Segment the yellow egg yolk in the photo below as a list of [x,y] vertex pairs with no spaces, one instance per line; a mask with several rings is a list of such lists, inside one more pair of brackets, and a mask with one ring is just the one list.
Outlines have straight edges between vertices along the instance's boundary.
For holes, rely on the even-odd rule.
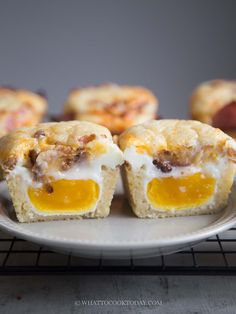
[[99,193],[100,189],[98,183],[92,180],[68,180],[63,179],[50,182],[51,189],[50,193],[46,190],[44,186],[38,188],[28,187],[28,195],[32,204],[34,205],[37,210],[47,213],[54,213],[52,214],[71,212],[71,213],[88,212],[93,209],[99,197]]
[[147,197],[151,204],[154,208],[175,209],[185,209],[190,208],[201,205],[207,202],[212,195],[214,191],[215,187],[215,179],[211,177],[205,175],[201,173],[197,173],[188,176],[176,177],[169,177],[155,178],[150,181],[147,185]]
[[140,145],[136,146],[136,151],[140,154],[145,154],[152,155],[152,148],[146,145]]

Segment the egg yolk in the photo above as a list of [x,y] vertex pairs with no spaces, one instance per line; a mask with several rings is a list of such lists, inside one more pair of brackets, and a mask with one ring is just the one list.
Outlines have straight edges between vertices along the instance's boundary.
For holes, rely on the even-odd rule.
[[136,146],[136,151],[140,154],[145,154],[152,155],[152,151],[151,147],[150,147],[146,145],[140,145]]
[[213,193],[215,188],[215,179],[209,176],[207,176],[201,173],[197,173],[188,176],[176,177],[169,177],[155,178],[148,183],[147,188],[147,197],[151,204],[154,208],[175,209],[185,209],[190,208],[201,205],[207,202]]
[[28,187],[28,195],[32,204],[34,205],[37,210],[47,213],[53,213],[53,214],[66,212],[70,212],[74,213],[90,211],[92,209],[93,209],[99,197],[99,191],[100,189],[98,183],[92,180],[68,180],[63,179],[50,182],[51,190],[50,192],[46,190],[44,186],[38,188]]

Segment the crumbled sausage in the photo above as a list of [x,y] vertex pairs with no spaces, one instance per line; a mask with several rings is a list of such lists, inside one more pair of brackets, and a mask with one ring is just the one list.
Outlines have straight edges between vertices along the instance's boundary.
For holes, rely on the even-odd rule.
[[154,158],[153,163],[156,167],[156,168],[161,170],[162,172],[167,173],[172,171],[172,167],[169,162],[165,161],[162,161],[155,159]]
[[131,166],[129,162],[128,161],[124,161],[124,164],[125,168],[131,170]]
[[33,136],[34,138],[39,139],[40,139],[46,136],[45,131],[43,130],[39,130],[35,132]]
[[17,163],[17,158],[15,156],[11,156],[4,164],[3,168],[5,169],[3,170],[7,170],[10,171],[8,170],[13,170],[14,168]]
[[66,146],[61,144],[57,142],[54,144],[56,145],[56,149],[59,153],[61,155],[72,155],[74,152],[75,151],[73,147],[69,146]]
[[52,186],[48,183],[46,183],[45,182],[44,187],[47,193],[51,194],[52,192],[53,194],[53,190],[54,191]]
[[87,157],[87,153],[83,150],[82,149],[78,149],[75,155],[67,158],[62,161],[61,166],[61,170],[64,171],[65,171],[71,168],[74,164],[83,160]]
[[84,150],[79,148],[76,152],[76,155],[74,157],[74,162],[76,162],[84,160],[87,158],[87,152]]
[[31,172],[32,170],[33,179],[36,181],[38,181],[42,179],[43,178],[43,174],[41,168],[36,164],[32,167]]
[[91,134],[89,135],[85,135],[79,138],[79,142],[80,142],[85,145],[86,144],[87,144],[92,141],[96,138],[96,135],[95,134]]
[[73,159],[69,158],[68,158],[64,160],[63,160],[61,164],[61,170],[64,171],[68,170],[70,167],[71,169],[71,167],[73,163]]
[[30,149],[28,155],[32,166],[34,166],[35,165],[38,154],[36,151],[37,150],[32,149],[31,151]]

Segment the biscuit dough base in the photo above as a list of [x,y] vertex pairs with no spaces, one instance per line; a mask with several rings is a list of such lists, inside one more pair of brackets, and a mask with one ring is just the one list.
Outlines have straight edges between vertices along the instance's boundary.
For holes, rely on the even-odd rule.
[[19,175],[15,176],[8,176],[7,181],[8,188],[11,196],[17,217],[20,222],[37,222],[41,221],[62,220],[78,219],[87,218],[100,218],[108,216],[110,212],[110,207],[114,192],[119,172],[119,168],[114,169],[103,167],[101,172],[103,179],[103,184],[99,201],[98,202],[95,211],[89,213],[83,214],[78,214],[68,215],[64,214],[52,215],[42,215],[34,210],[25,192],[22,194],[22,188],[23,184],[22,179]]
[[144,218],[162,218],[167,217],[186,216],[190,216],[204,214],[211,214],[219,212],[226,206],[228,200],[228,196],[233,182],[235,170],[235,165],[231,162],[226,168],[225,172],[222,174],[221,179],[217,180],[217,191],[214,193],[213,198],[210,202],[194,208],[182,209],[176,209],[166,210],[162,208],[155,208],[148,202],[144,188],[143,182],[145,173],[145,169],[144,167],[137,171],[136,172],[132,171],[131,167],[128,163],[123,166],[122,173],[125,190],[131,207],[134,213],[137,217]]

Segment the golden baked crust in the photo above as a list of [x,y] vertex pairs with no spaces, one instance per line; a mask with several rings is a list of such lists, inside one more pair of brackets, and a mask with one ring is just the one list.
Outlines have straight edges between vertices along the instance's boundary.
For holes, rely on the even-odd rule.
[[[229,136],[220,130],[198,121],[186,120],[165,120],[155,121],[153,120],[126,130],[119,138],[119,145],[124,152],[125,163],[123,166],[123,175],[126,191],[129,201],[134,213],[139,217],[144,218],[148,217],[151,218],[181,216],[215,213],[220,211],[226,205],[233,181],[236,168],[236,142]],[[165,177],[174,178],[174,177],[189,176],[188,171],[198,171],[203,174],[206,168],[208,172],[214,179],[215,183],[214,192],[206,202],[199,205],[193,205],[189,207],[188,204],[184,204],[180,211],[176,206],[169,207],[164,205],[155,205],[148,199],[148,183],[157,178],[161,180]],[[176,198],[172,194],[171,185],[166,187],[166,198]],[[185,186],[181,187],[185,191]],[[200,191],[197,197],[201,195]]]
[[[7,182],[18,220],[24,222],[42,221],[64,219],[73,219],[105,217],[109,214],[110,209],[110,205],[114,192],[120,165],[123,161],[123,157],[122,153],[117,146],[113,143],[111,134],[109,130],[102,126],[83,121],[69,121],[71,122],[49,123],[40,124],[35,127],[18,129],[1,138],[0,141],[0,165]],[[70,183],[66,183],[57,195],[52,184],[64,180],[82,180],[96,182],[99,187],[99,192],[94,196],[93,207],[90,211],[80,212],[63,210],[63,201],[65,206],[73,197],[71,197]],[[29,192],[29,187],[34,189],[42,188],[45,194],[39,198],[44,199],[44,195],[49,195],[51,200],[56,201],[58,196],[62,194],[62,200],[57,203],[55,211],[45,213],[39,209],[37,203],[31,200]],[[89,194],[89,188],[93,194],[93,187],[89,186],[88,189],[83,190],[78,189],[78,193],[83,199]],[[46,208],[50,202],[48,199],[45,203]],[[66,195],[67,184],[69,191]],[[74,189],[72,194],[77,196]],[[79,206],[81,201],[77,201]]]
[[89,121],[103,125],[110,129],[113,134],[119,134],[127,128],[133,125],[155,118],[157,114],[158,102],[155,96],[148,90],[142,87],[130,86],[121,86],[114,84],[106,84],[97,86],[78,89],[73,89],[70,93],[65,103],[64,112],[70,115],[75,119]]
[[189,120],[153,120],[130,128],[120,135],[119,140],[119,146],[124,151],[127,147],[135,146],[138,150],[142,150],[154,157],[157,154],[165,160],[169,158],[173,158],[176,159],[177,163],[183,165],[191,163],[202,157],[202,153],[206,153],[209,158],[213,148],[215,154],[221,153],[226,155],[231,159],[236,160],[236,142],[229,136],[219,129],[214,128],[209,125],[197,121]]
[[214,81],[205,82],[198,86],[193,93],[190,99],[190,110],[192,118],[200,121],[205,123],[212,124],[212,121],[215,114],[225,106],[231,103],[236,101],[236,80],[212,80]]
[[0,87],[0,136],[4,135],[10,131],[16,128],[26,126],[31,126],[35,125],[40,122],[47,109],[47,103],[46,99],[38,94],[25,90]]
[[0,141],[0,165],[3,171],[7,174],[20,160],[23,165],[27,163],[29,159],[29,152],[32,151],[39,152],[51,150],[64,151],[69,154],[68,149],[75,153],[78,148],[84,148],[89,147],[91,153],[95,155],[99,154],[99,150],[104,149],[100,146],[96,145],[97,141],[103,139],[112,143],[112,136],[107,128],[89,122],[81,121],[68,121],[70,122],[48,123],[43,123],[34,127],[22,128],[16,130],[1,138]]

